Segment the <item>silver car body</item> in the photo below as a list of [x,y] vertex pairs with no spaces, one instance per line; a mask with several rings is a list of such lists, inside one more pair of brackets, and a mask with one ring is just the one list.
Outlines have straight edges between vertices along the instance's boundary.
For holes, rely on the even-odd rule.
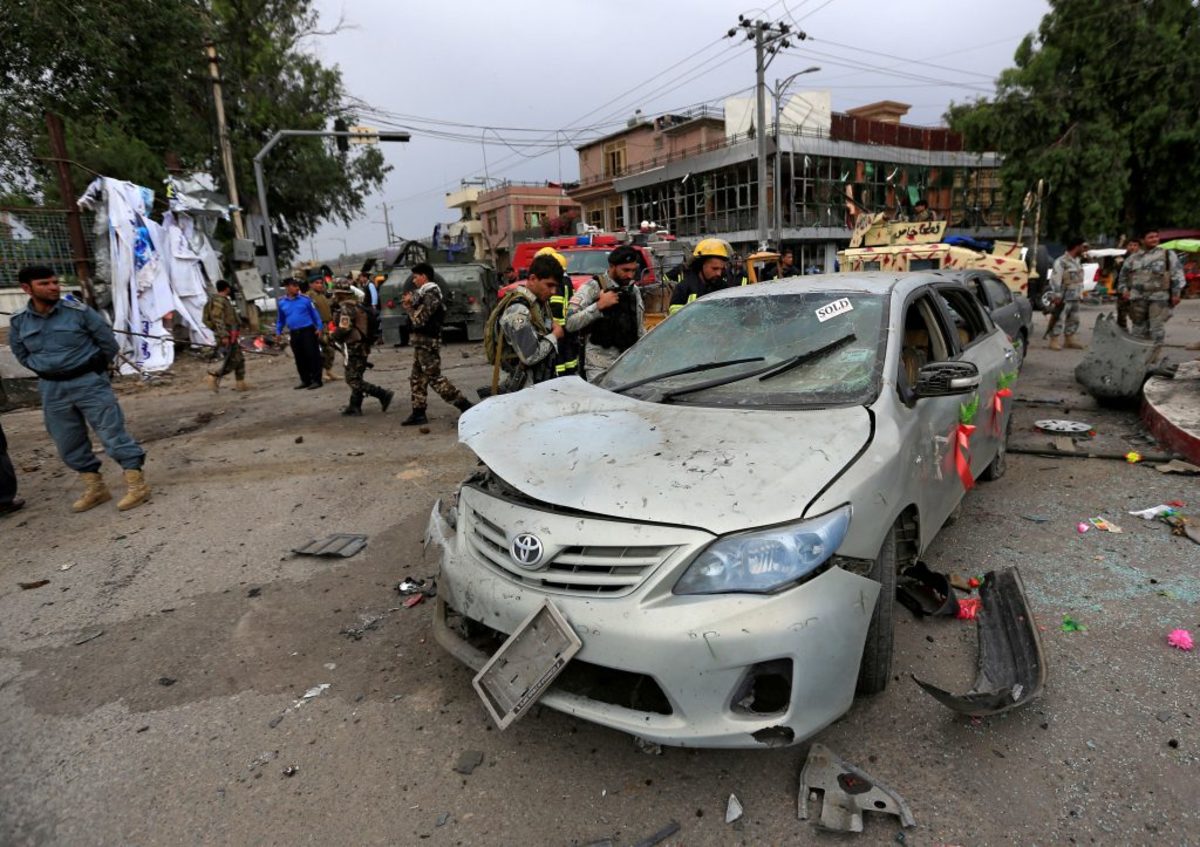
[[[558,379],[512,395],[492,398],[461,416],[459,437],[488,467],[487,475],[463,484],[454,508],[435,507],[429,534],[443,549],[435,630],[438,642],[470,667],[481,668],[489,653],[464,638],[463,620],[505,637],[549,597],[584,642],[575,661],[657,685],[669,707],[655,710],[633,708],[556,684],[540,700],[547,706],[654,741],[679,746],[748,747],[801,741],[849,709],[880,583],[865,577],[889,530],[904,515],[919,529],[914,554],[925,547],[962,498],[965,487],[955,471],[955,436],[963,397],[902,397],[907,340],[903,317],[919,307],[942,328],[943,356],[975,363],[981,375],[980,394],[990,397],[1000,373],[1015,368],[1014,349],[980,309],[980,331],[968,346],[954,338],[952,311],[938,308],[937,288],[967,289],[929,273],[814,276],[720,292],[684,309],[721,309],[725,301],[829,291],[829,296],[877,297],[883,302],[877,392],[869,402],[813,408],[754,408],[651,402],[574,379]],[[774,593],[677,594],[674,587],[700,552],[719,539],[827,514],[849,504],[852,517],[836,553],[819,573]],[[789,662],[788,691],[768,714],[745,706],[748,675]],[[973,477],[996,456],[1009,413],[985,424],[983,408],[969,451]],[[533,534],[545,550],[534,568],[518,563],[512,541]]]

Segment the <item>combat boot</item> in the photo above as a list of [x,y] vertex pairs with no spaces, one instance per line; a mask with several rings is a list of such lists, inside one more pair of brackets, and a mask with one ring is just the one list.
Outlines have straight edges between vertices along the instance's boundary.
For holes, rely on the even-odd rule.
[[363,395],[357,392],[353,392],[347,405],[341,411],[342,416],[362,416],[362,409]]
[[221,377],[212,374],[206,375],[206,383],[211,391],[217,394],[220,385]]
[[1057,335],[1051,337],[1049,348],[1051,350],[1059,351],[1062,350],[1062,337]]
[[401,426],[409,426],[427,424],[428,420],[426,414],[426,407],[414,407],[410,415],[401,422]]
[[151,492],[145,481],[142,469],[130,470],[126,469],[123,474],[127,488],[127,492],[117,505],[118,510],[123,511],[131,509],[147,501]]
[[238,379],[235,386],[235,390],[241,392],[245,392],[251,390],[247,383],[244,379]]
[[85,490],[81,497],[72,504],[73,512],[84,512],[98,505],[111,500],[111,494],[103,479],[102,475],[98,472],[82,472],[81,476],[85,485]]
[[463,396],[451,403],[461,412],[464,412],[473,407],[473,404]]
[[381,411],[386,413],[394,397],[394,393],[393,391],[380,388],[375,396],[381,402]]
[[1069,349],[1085,349],[1085,346],[1081,344],[1076,340],[1076,336],[1073,334],[1069,334],[1065,336],[1064,348]]
[[331,382],[335,381],[335,376],[330,369],[325,369],[323,373],[323,377],[324,381]]

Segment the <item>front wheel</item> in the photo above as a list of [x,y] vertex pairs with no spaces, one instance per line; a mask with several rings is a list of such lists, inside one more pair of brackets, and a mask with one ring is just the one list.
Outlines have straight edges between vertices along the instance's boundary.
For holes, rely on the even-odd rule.
[[894,638],[894,617],[897,571],[897,528],[893,525],[886,535],[878,555],[867,577],[880,583],[880,591],[868,630],[857,681],[857,695],[872,695],[880,693],[886,688],[891,672]]

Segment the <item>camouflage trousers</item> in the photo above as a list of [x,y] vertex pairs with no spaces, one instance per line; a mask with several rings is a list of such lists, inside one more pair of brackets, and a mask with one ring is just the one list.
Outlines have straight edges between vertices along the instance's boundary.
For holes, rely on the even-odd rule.
[[1061,336],[1065,330],[1065,335],[1075,335],[1079,328],[1079,300],[1064,300],[1061,305],[1061,311],[1055,310],[1058,319],[1051,331],[1051,337]]
[[1119,327],[1128,332],[1129,326],[1129,300],[1123,297],[1118,297],[1116,305],[1116,320]]
[[335,348],[327,333],[323,333],[320,342],[323,369],[327,371],[331,371],[335,362],[336,352]]
[[1172,310],[1168,301],[1162,300],[1137,299],[1129,301],[1128,313],[1132,324],[1131,333],[1134,337],[1151,340],[1156,344],[1162,345],[1165,339],[1165,324],[1171,315]]
[[348,351],[345,369],[345,381],[351,389],[353,394],[377,397],[386,393],[384,389],[367,381],[363,378],[367,369],[368,359],[368,352],[361,349],[352,348]]
[[244,354],[239,345],[227,342],[220,346],[217,351],[215,360],[208,370],[210,375],[220,378],[231,372],[235,373],[235,378],[240,381],[245,379],[245,361]]
[[428,388],[432,387],[448,404],[465,399],[461,392],[441,373],[440,341],[414,335],[412,339],[413,347],[413,363],[410,381],[413,409],[423,409],[427,407],[428,397]]

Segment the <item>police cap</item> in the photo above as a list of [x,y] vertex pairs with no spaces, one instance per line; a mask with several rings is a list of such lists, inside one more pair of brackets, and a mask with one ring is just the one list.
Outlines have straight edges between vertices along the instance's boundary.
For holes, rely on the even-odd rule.
[[631,246],[627,245],[620,245],[611,251],[608,257],[608,264],[615,267],[620,265],[638,262],[639,256],[638,252]]

